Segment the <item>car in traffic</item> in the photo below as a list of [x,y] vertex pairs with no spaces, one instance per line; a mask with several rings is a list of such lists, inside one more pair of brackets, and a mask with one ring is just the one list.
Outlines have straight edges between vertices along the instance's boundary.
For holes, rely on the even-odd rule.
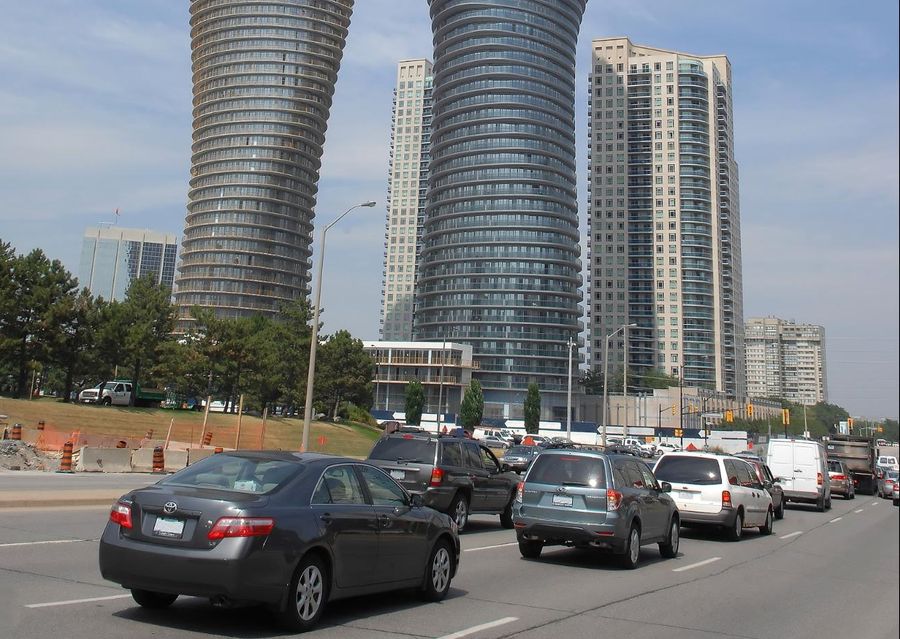
[[837,494],[842,496],[846,499],[855,499],[855,488],[852,476],[843,461],[830,459],[827,461],[830,486],[832,494]]
[[828,475],[826,450],[820,442],[803,439],[772,439],[767,446],[766,462],[775,476],[783,478],[781,482],[787,502],[815,504],[817,511],[822,512],[831,508],[831,490]]
[[894,486],[898,483],[898,471],[894,470],[884,470],[878,477],[876,487],[877,495],[882,498],[892,498]]
[[672,487],[671,496],[679,510],[682,524],[694,526],[712,526],[722,529],[729,540],[738,541],[743,537],[744,529],[757,527],[762,535],[773,533],[774,508],[771,497],[749,463],[737,457],[711,453],[683,452],[665,454],[656,461],[653,472],[658,480],[670,483]]
[[258,451],[215,454],[153,484],[124,494],[113,506],[99,544],[99,566],[102,577],[130,589],[133,599],[144,608],[166,608],[181,595],[205,597],[218,604],[250,602],[269,605],[280,622],[291,630],[304,631],[316,626],[328,602],[352,596],[415,587],[427,601],[444,599],[457,569],[461,550],[455,522],[447,515],[424,506],[420,496],[409,494],[379,467],[354,459],[320,454]]
[[634,568],[638,565],[641,545],[656,543],[663,557],[672,558],[678,555],[680,536],[679,513],[669,493],[671,486],[664,482],[660,484],[645,464],[631,456],[612,455],[604,452],[575,449],[549,449],[537,457],[518,486],[513,512],[517,539],[521,555],[528,559],[537,559],[545,546],[558,545],[597,549],[615,554],[625,568]]
[[678,452],[682,450],[678,444],[662,442],[657,444],[655,450],[655,455],[659,456],[665,453]]
[[520,473],[525,471],[536,456],[542,452],[543,448],[535,445],[530,446],[522,445],[517,445],[508,448],[500,459],[501,464],[507,465],[510,469]]
[[747,462],[753,469],[756,476],[770,495],[772,499],[775,518],[777,520],[783,519],[785,511],[785,501],[783,488],[781,485],[779,477],[775,477],[768,466],[757,455],[744,454],[735,456]]
[[879,455],[876,462],[876,466],[880,468],[892,470],[900,470],[900,464],[895,456]]
[[630,455],[636,457],[641,457],[643,456],[639,447],[629,444],[617,443],[607,444],[604,450],[609,454]]
[[893,486],[892,497],[892,502],[894,506],[900,506],[900,482],[895,482]]
[[465,530],[470,513],[498,514],[503,527],[512,529],[512,505],[519,476],[499,462],[491,450],[477,441],[453,436],[445,436],[428,433],[397,433],[380,438],[369,453],[368,461],[384,469],[411,494],[423,496],[425,505],[453,516],[460,531]]
[[489,448],[494,449],[505,450],[510,446],[509,442],[494,435],[486,435],[479,440],[481,444]]

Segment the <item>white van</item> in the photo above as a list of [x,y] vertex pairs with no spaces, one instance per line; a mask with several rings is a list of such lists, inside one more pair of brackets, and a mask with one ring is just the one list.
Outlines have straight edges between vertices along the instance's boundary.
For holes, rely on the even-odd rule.
[[809,440],[781,439],[772,439],[768,445],[766,462],[774,476],[781,479],[785,500],[792,502],[813,503],[820,512],[831,508],[831,493],[825,448],[821,443]]

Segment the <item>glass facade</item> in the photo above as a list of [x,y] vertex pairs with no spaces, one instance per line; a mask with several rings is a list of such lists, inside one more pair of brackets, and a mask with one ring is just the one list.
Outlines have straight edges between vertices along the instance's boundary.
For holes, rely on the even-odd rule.
[[187,319],[191,306],[213,307],[223,318],[259,313],[277,313],[282,303],[307,295],[315,199],[319,168],[332,96],[354,0],[191,0],[194,123],[190,192],[176,296],[180,317]]
[[446,339],[472,344],[479,367],[475,375],[484,388],[487,417],[497,410],[519,412],[527,384],[537,382],[548,404],[565,405],[569,339],[575,339],[580,327],[580,257],[575,178],[574,89],[575,47],[586,0],[487,0],[476,3],[453,0],[429,0],[435,47],[430,176],[415,313],[415,339],[432,341]]

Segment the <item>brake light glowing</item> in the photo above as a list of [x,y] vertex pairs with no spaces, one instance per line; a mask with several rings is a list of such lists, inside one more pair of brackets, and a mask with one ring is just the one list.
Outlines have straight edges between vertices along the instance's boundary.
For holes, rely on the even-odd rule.
[[443,480],[444,472],[441,468],[433,468],[430,481],[430,486],[435,487],[441,485]]
[[606,492],[607,500],[607,511],[611,511],[616,510],[620,507],[622,500],[622,493],[614,489],[608,488]]
[[731,495],[730,491],[726,490],[722,490],[722,509],[728,508],[732,508],[733,507]]
[[823,484],[823,475],[820,471],[818,474],[817,472],[817,484],[818,486],[822,486]]
[[831,476],[831,479],[842,481],[847,479],[846,475],[842,474],[836,474]]
[[523,501],[524,491],[524,482],[520,481],[517,485],[515,500],[520,503],[524,502]]
[[123,528],[131,529],[133,525],[131,505],[124,502],[118,502],[112,506],[109,518],[111,522],[119,525]]
[[218,519],[207,535],[209,540],[219,540],[228,537],[243,537],[264,536],[270,534],[274,526],[274,519],[269,518],[223,517]]

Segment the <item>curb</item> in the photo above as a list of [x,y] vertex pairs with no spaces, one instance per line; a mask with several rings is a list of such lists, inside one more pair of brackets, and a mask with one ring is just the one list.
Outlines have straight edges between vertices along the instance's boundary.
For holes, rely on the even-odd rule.
[[111,506],[122,493],[121,492],[107,498],[58,498],[42,500],[38,499],[12,500],[0,500],[0,511],[13,509],[32,508],[69,507],[96,506]]

